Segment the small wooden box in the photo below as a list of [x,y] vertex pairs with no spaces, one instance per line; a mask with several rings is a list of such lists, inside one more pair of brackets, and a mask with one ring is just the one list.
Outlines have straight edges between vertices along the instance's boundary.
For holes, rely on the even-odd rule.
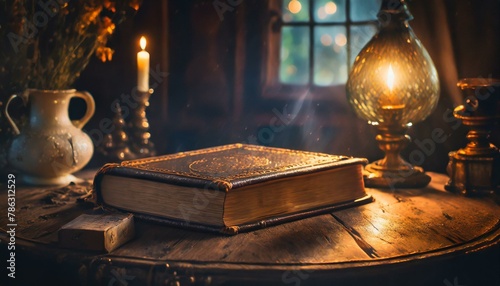
[[134,237],[135,233],[134,222],[134,218],[132,214],[122,214],[114,213],[112,214],[105,214],[91,215],[83,214],[60,228],[58,233],[59,243],[61,247],[104,252],[110,252],[124,244]]

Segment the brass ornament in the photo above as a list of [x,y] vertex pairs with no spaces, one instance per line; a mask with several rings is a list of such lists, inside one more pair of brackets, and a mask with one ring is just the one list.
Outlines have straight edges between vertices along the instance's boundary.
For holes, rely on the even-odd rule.
[[461,90],[465,99],[463,104],[454,109],[454,116],[470,129],[467,135],[468,143],[465,147],[449,153],[450,160],[447,169],[450,179],[445,188],[450,191],[460,193],[466,195],[478,195],[491,194],[500,191],[500,152],[498,148],[488,140],[492,130],[497,126],[500,121],[500,79],[480,78],[467,78],[459,81],[457,85]]

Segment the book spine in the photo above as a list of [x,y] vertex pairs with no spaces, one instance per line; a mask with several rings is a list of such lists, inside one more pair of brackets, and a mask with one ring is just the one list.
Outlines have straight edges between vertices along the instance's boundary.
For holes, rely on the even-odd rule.
[[103,176],[110,171],[114,169],[119,167],[121,165],[114,163],[108,163],[101,167],[98,171],[94,177],[93,186],[93,198],[94,202],[98,205],[100,205],[103,203],[101,193],[101,189],[100,189]]

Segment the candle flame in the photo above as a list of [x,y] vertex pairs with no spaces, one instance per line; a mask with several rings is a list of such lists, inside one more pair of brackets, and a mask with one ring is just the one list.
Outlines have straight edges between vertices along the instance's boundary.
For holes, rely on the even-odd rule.
[[390,91],[392,91],[394,86],[394,82],[395,78],[394,73],[392,67],[392,65],[390,65],[388,70],[387,79],[387,83],[386,81],[388,88],[389,86]]
[[140,46],[142,50],[145,50],[146,46],[146,39],[143,35],[140,39]]

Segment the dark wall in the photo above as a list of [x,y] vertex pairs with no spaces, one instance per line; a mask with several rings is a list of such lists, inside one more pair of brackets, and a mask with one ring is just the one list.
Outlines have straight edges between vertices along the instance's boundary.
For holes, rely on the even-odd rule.
[[[129,94],[135,83],[135,56],[139,35],[147,35],[152,68],[159,64],[161,71],[168,72],[168,77],[159,86],[151,98],[151,106],[148,110],[153,138],[161,154],[235,142],[243,142],[344,154],[365,157],[373,160],[382,156],[374,141],[375,130],[356,117],[344,101],[306,99],[299,102],[295,100],[272,100],[262,97],[262,81],[263,47],[268,44],[265,36],[266,22],[270,17],[266,1],[246,0],[222,13],[218,13],[213,0],[169,0],[167,6],[160,1],[146,0],[135,18],[118,27],[110,43],[115,50],[113,62],[104,64],[94,60],[76,84],[77,88],[91,90],[98,104],[97,113],[86,129],[99,128],[99,120],[113,116],[109,105],[123,94]],[[422,0],[409,2],[415,19],[410,23],[436,63],[441,81],[442,93],[439,105],[434,114],[424,122],[416,125],[409,131],[414,139],[422,141],[430,137],[433,129],[442,128],[451,135],[445,144],[437,144],[432,154],[428,156],[423,164],[425,169],[443,172],[447,162],[447,153],[464,145],[466,128],[452,129],[443,119],[443,114],[457,104],[456,79],[467,76],[500,76],[500,57],[497,49],[500,45],[500,19],[493,11],[499,11],[500,0],[478,1],[469,0],[449,1]],[[299,118],[278,131],[270,129],[272,117],[280,119],[277,113],[289,112],[298,109]],[[437,44],[436,40],[443,37],[443,33],[452,40],[449,48]],[[454,72],[441,60],[449,54],[454,64]],[[418,147],[413,143],[404,152],[405,157]],[[493,137],[498,145],[498,130]]]
[[[340,102],[327,99],[316,100],[307,97],[302,100],[288,99],[271,99],[263,97],[262,67],[265,63],[265,47],[270,44],[266,36],[267,24],[271,16],[267,1],[248,0],[223,12],[218,13],[213,1],[203,1],[170,1],[169,7],[170,35],[171,43],[169,52],[171,73],[169,80],[169,112],[172,124],[167,131],[168,137],[167,152],[198,148],[234,142],[243,142],[257,144],[362,156],[367,153],[381,155],[373,142],[358,139],[368,137],[372,138],[376,135],[366,124],[351,113],[344,97]],[[297,114],[296,119],[289,123],[282,120],[289,113]],[[273,128],[273,120],[278,121],[279,128]]]

